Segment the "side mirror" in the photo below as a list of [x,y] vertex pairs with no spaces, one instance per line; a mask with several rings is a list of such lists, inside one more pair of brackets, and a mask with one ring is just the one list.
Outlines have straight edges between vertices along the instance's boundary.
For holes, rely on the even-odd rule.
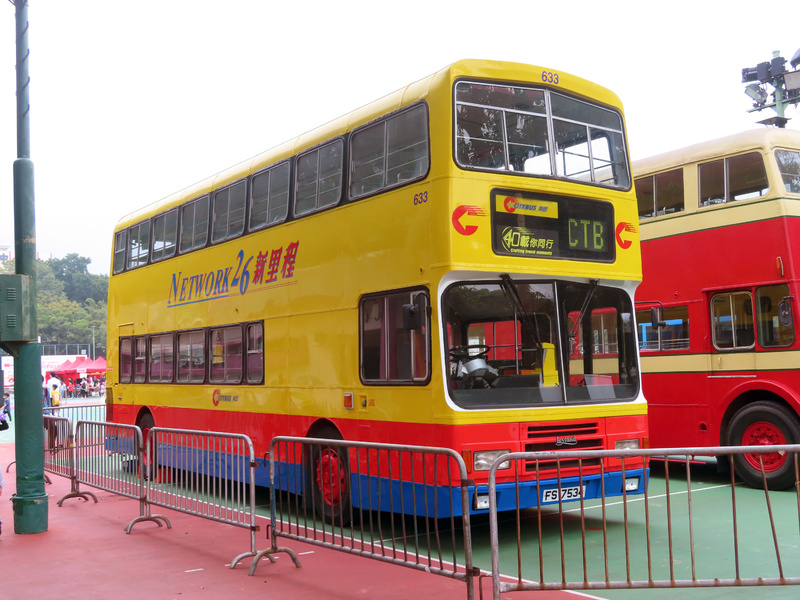
[[661,320],[660,319],[660,312],[658,308],[654,307],[651,310],[651,322],[653,327],[657,328],[661,328],[666,326],[666,322]]
[[420,306],[416,304],[404,304],[402,307],[403,326],[405,330],[420,330],[422,327],[422,320],[423,312]]
[[778,305],[778,319],[780,324],[785,327],[790,327],[792,324],[792,316],[791,305],[788,298],[784,298]]

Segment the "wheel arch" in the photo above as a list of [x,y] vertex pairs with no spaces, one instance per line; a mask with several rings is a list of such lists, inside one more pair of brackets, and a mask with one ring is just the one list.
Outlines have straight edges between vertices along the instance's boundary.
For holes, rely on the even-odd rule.
[[139,410],[136,416],[135,423],[137,425],[139,425],[145,417],[149,415],[155,424],[155,416],[148,406],[142,406]]
[[315,421],[309,428],[305,437],[314,438],[324,437],[320,434],[327,429],[331,429],[336,431],[341,439],[343,439],[341,431],[334,422],[328,419],[323,418]]
[[719,445],[726,445],[726,438],[730,424],[736,413],[746,406],[758,401],[772,402],[782,406],[792,412],[800,419],[800,397],[790,388],[775,382],[759,380],[733,390],[729,397],[720,406],[721,415],[719,419],[718,438]]

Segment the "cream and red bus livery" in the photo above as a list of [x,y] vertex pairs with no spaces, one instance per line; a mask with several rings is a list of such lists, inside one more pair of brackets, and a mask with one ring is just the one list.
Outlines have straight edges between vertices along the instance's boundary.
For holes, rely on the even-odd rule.
[[[800,131],[765,129],[721,138],[633,163],[639,207],[644,279],[636,294],[644,388],[649,406],[652,447],[742,446],[800,443],[800,343],[794,325],[798,294],[797,242],[800,238]],[[778,453],[763,456],[765,476],[773,489],[795,485],[793,463]],[[734,468],[747,483],[762,486],[760,455],[737,456]]]
[[[290,435],[453,448],[464,457],[476,486],[485,494],[488,469],[495,458],[508,451],[637,448],[646,443],[646,406],[640,387],[633,295],[642,274],[636,210],[621,103],[610,91],[566,73],[522,64],[465,60],[123,218],[116,228],[109,291],[109,412],[115,422],[242,433],[251,436],[261,457],[275,435]],[[576,462],[562,465],[560,488],[551,462],[521,473],[521,507],[563,500],[641,492],[647,471],[643,462],[622,464],[612,459],[599,459]],[[301,463],[308,471],[293,491],[318,494],[331,514],[359,501],[350,496],[349,455],[331,451]],[[516,507],[512,468],[499,470],[499,509]],[[475,510],[485,510],[488,498],[474,498]],[[257,469],[260,483],[268,483],[267,469]],[[313,476],[324,467],[330,477]]]

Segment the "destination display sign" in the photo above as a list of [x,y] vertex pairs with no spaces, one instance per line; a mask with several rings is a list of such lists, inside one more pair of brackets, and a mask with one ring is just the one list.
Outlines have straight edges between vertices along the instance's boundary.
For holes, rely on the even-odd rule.
[[597,261],[613,261],[615,257],[614,207],[608,202],[578,198],[570,198],[517,191],[494,189],[492,193],[492,243],[495,254],[536,258],[554,258]]

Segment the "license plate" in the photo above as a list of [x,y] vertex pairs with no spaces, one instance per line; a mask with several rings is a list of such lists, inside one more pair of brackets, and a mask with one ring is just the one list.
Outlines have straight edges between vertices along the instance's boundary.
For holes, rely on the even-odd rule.
[[[574,487],[561,487],[561,501],[577,500],[585,496],[586,486],[576,486]],[[544,490],[542,494],[542,503],[558,502],[559,498],[559,492],[558,488]]]

